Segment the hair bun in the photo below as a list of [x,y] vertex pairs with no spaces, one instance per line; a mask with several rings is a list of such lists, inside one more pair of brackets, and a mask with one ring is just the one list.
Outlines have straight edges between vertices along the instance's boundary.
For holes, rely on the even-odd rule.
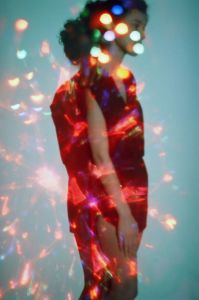
[[79,59],[81,57],[89,54],[91,46],[91,42],[89,36],[86,31],[84,21],[80,18],[78,18],[73,20],[69,20],[64,24],[64,28],[65,29],[60,32],[60,41],[64,46],[64,51],[66,56],[70,59],[73,64],[76,64]]

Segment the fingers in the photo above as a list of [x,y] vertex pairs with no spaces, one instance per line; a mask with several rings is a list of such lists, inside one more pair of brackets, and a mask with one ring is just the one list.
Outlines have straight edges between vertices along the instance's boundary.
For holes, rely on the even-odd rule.
[[132,257],[136,256],[136,254],[138,249],[139,241],[139,237],[138,232],[139,231],[135,230],[134,231],[127,234],[126,235],[122,233],[119,234],[119,247],[122,252],[123,252],[124,256],[129,257],[129,258]]

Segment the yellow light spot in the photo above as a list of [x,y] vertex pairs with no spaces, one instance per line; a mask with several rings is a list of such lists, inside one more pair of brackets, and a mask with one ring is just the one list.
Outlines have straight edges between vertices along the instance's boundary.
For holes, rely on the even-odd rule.
[[15,27],[16,31],[21,32],[25,31],[28,27],[29,24],[28,23],[25,19],[18,19],[15,23]]
[[44,95],[42,94],[38,94],[36,95],[31,95],[30,97],[33,102],[37,103],[41,103],[44,98]]
[[8,80],[8,84],[12,87],[17,87],[19,85],[20,81],[20,80],[17,76],[16,78],[10,79]]
[[120,24],[117,24],[115,28],[115,32],[120,35],[122,35],[127,34],[129,30],[127,24],[123,23],[118,23]]
[[99,62],[103,63],[104,64],[108,63],[109,61],[110,63],[110,56],[109,55],[102,52],[101,52],[98,58]]
[[93,299],[97,299],[98,293],[98,288],[99,287],[95,286],[91,288],[89,292],[89,294],[91,298],[91,299],[95,300]]
[[165,214],[163,221],[161,221],[161,222],[165,228],[166,230],[170,231],[174,230],[177,224],[177,222],[176,218],[171,215],[167,214],[166,216]]
[[27,80],[31,80],[33,78],[34,74],[34,72],[30,72],[24,75]]
[[108,25],[112,23],[112,19],[111,15],[107,13],[103,13],[100,17],[100,22],[105,25]]
[[118,67],[116,71],[116,75],[121,79],[124,79],[128,78],[130,74],[129,70],[123,67]]

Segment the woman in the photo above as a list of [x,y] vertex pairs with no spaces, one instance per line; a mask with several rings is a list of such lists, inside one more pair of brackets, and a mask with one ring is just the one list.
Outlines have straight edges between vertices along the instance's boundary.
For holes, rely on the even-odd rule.
[[94,2],[88,1],[85,7],[76,20],[70,20],[65,23],[64,28],[60,33],[60,39],[64,46],[64,52],[73,64],[79,65],[79,71],[56,91],[53,101],[50,106],[55,127],[62,161],[66,168],[69,177],[68,186],[67,204],[70,230],[74,235],[81,260],[84,273],[84,288],[79,299],[96,299],[133,300],[137,294],[137,252],[147,220],[148,175],[143,158],[144,154],[144,124],[142,108],[136,96],[136,84],[134,76],[128,69],[121,64],[125,54],[136,56],[143,47],[144,31],[148,20],[147,5],[144,0],[99,0]]

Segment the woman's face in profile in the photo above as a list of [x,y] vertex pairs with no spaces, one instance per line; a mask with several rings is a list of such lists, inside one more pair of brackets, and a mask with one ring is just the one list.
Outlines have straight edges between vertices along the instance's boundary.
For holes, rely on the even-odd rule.
[[131,54],[129,55],[135,56],[139,53],[134,52],[134,46],[137,42],[138,43],[142,44],[142,42],[145,37],[145,29],[147,22],[147,18],[145,14],[140,11],[136,9],[135,9],[128,12],[119,23],[123,23],[127,25],[128,31],[126,34],[118,34],[116,40],[117,45],[126,53]]

